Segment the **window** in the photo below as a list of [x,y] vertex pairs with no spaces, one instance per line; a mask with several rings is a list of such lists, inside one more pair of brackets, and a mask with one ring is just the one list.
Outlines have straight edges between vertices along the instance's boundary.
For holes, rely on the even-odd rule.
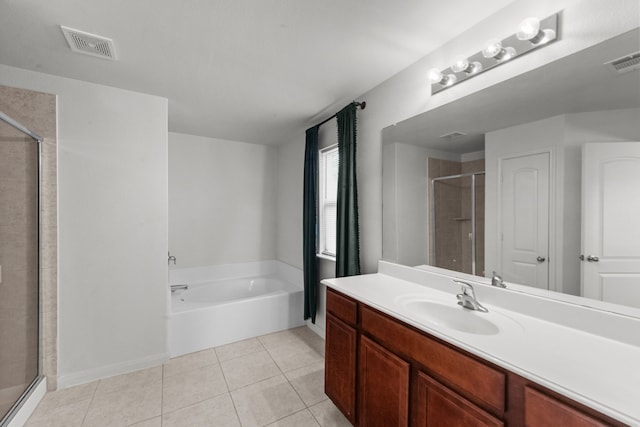
[[335,257],[336,253],[336,231],[337,209],[337,197],[338,165],[339,157],[337,144],[330,147],[320,150],[319,161],[319,198],[318,202],[319,218],[319,255]]

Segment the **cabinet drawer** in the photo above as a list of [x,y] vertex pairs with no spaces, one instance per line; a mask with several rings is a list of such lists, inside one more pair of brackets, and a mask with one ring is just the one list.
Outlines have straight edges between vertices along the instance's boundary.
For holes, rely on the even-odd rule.
[[526,386],[524,396],[525,420],[525,425],[533,427],[555,425],[566,427],[596,427],[609,425],[581,412],[578,410],[534,389]]
[[504,423],[434,380],[422,373],[418,373],[418,420],[417,425],[421,427],[443,426],[466,426],[489,427],[503,427]]
[[387,316],[362,305],[361,312],[361,323],[362,331],[375,338],[390,350],[404,357],[415,360],[419,364],[432,376],[463,395],[469,400],[486,409],[498,417],[502,417],[505,411],[506,379],[506,374],[455,350]]
[[357,303],[350,298],[330,288],[327,288],[326,300],[327,311],[348,324],[352,326],[355,326],[357,322]]

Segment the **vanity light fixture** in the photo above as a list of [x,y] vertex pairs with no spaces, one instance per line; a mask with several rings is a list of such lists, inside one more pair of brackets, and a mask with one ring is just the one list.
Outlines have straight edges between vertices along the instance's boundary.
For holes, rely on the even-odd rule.
[[432,95],[452,86],[536,49],[543,47],[557,39],[559,14],[557,13],[542,20],[532,17],[524,19],[519,25],[516,33],[504,39],[493,39],[488,41],[482,50],[468,57],[460,56],[455,58],[454,63],[448,68],[444,70],[433,68],[428,71],[428,75],[431,86]]
[[467,74],[474,74],[479,72],[483,70],[482,64],[478,61],[469,62],[469,60],[463,56],[460,56],[455,59],[455,61],[451,68],[453,72],[458,73],[463,72]]
[[540,29],[540,20],[535,17],[529,17],[522,21],[519,26],[519,30],[516,34],[516,37],[520,40],[526,40],[533,44],[533,45],[544,44],[556,38],[556,31],[550,28]]
[[516,56],[517,52],[514,48],[510,46],[505,48],[502,43],[499,39],[492,39],[487,42],[487,46],[483,49],[482,53],[485,58],[492,58],[498,61],[506,61]]
[[455,74],[444,74],[437,69],[434,68],[429,71],[429,79],[432,84],[438,84],[442,86],[449,86],[454,84],[457,82],[457,78]]

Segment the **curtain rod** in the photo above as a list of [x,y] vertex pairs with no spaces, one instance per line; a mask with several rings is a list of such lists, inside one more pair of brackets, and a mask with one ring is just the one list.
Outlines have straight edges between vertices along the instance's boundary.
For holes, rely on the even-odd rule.
[[[312,127],[318,127],[326,123],[337,116],[337,113],[329,117],[323,121]],[[363,102],[355,102],[356,107],[360,107],[363,111],[366,107],[366,101],[361,101]]]

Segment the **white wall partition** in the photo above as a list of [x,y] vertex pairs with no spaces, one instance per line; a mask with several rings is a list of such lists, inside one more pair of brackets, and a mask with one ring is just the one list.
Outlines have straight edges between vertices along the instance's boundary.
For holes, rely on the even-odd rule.
[[161,363],[166,358],[167,250],[167,99],[0,65],[0,84],[56,94],[58,98],[58,204],[59,346],[58,361],[59,383],[62,387]]
[[177,259],[176,265],[171,264],[170,268],[185,268],[275,259],[276,235],[277,162],[276,149],[272,147],[175,133],[169,133],[169,249]]

